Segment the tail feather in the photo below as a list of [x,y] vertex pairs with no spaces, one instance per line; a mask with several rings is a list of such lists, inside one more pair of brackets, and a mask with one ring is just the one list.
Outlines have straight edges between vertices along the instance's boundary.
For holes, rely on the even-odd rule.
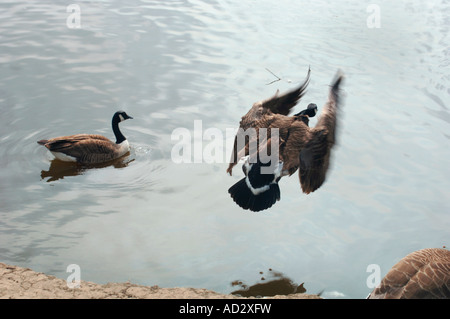
[[244,178],[239,181],[229,188],[228,192],[236,203],[243,209],[248,209],[255,212],[264,210],[269,208],[279,200],[280,200],[280,191],[279,187],[277,183],[272,183],[267,191],[261,193],[257,195],[253,194],[246,182]]
[[37,144],[44,145],[48,143],[48,140],[40,140],[36,142],[39,143]]

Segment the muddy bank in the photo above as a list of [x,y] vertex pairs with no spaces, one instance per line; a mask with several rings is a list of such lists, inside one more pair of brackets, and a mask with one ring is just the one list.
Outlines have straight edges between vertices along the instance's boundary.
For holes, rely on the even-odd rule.
[[[34,271],[28,268],[24,268],[0,263],[0,298],[25,299],[105,299],[109,298],[124,299],[132,298],[135,299],[240,299],[245,298],[229,294],[222,294],[205,289],[191,288],[161,288],[157,286],[143,286],[130,283],[118,283],[98,284],[85,281],[81,281],[79,288],[69,288],[65,280]],[[315,295],[311,295],[303,293],[295,293],[297,294],[281,295],[270,297],[276,299],[316,299],[321,297]]]

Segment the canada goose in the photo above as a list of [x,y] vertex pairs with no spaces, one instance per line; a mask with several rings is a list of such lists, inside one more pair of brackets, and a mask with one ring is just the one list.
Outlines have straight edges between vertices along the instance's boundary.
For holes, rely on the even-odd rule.
[[379,286],[373,290],[368,299],[450,299],[450,251],[442,248],[428,248],[412,252],[395,264],[382,280]]
[[45,140],[41,140],[36,143],[43,145],[58,159],[62,161],[75,162],[83,164],[93,164],[106,162],[120,157],[126,154],[130,150],[129,143],[119,129],[119,123],[125,120],[133,118],[122,111],[117,111],[112,118],[112,128],[116,139],[115,143],[102,135],[90,134],[80,134],[58,137]]
[[[339,71],[332,84],[328,99],[314,128],[308,127],[309,119],[317,113],[317,106],[311,102],[307,109],[292,116],[288,116],[291,110],[298,102],[305,93],[310,77],[310,69],[304,83],[297,88],[282,95],[278,95],[278,91],[272,98],[255,103],[245,116],[241,119],[239,129],[234,142],[233,151],[227,172],[231,175],[233,168],[241,158],[247,157],[243,167],[245,177],[232,186],[228,191],[233,199],[241,208],[256,211],[267,209],[280,199],[280,191],[278,182],[282,176],[292,175],[298,168],[301,187],[304,193],[308,194],[319,188],[324,183],[329,163],[331,149],[335,142],[337,115],[339,108],[339,88],[344,76]],[[260,154],[267,154],[271,160],[263,162]],[[278,149],[274,149],[277,154],[272,154],[272,146],[274,142],[278,142]],[[261,132],[263,128],[268,129],[264,137]],[[248,136],[252,129],[256,132],[253,136]],[[279,137],[270,137],[277,132]],[[253,143],[256,139],[258,143],[256,147]],[[266,169],[265,173],[261,169]]]

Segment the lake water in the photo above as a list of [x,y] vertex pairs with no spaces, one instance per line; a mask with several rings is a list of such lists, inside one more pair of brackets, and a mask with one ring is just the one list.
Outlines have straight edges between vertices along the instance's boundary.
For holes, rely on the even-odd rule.
[[[343,2],[321,1],[117,1],[79,2],[77,8],[48,1],[1,1],[0,7],[0,262],[22,266],[66,279],[68,264],[80,265],[81,279],[101,283],[130,281],[137,284],[167,287],[198,287],[228,293],[237,288],[231,284],[237,280],[251,285],[267,281],[273,271],[304,287],[307,293],[320,293],[327,298],[365,298],[370,291],[371,264],[384,275],[394,263],[413,250],[450,245],[450,5],[448,1],[377,1],[375,7],[360,1]],[[209,127],[224,133],[214,141],[226,150],[231,140],[225,133],[236,126],[253,102],[272,96],[277,89],[288,90],[302,82],[310,65],[312,74],[307,94],[296,108],[297,112],[313,101],[321,108],[327,97],[329,84],[338,68],[345,72],[344,101],[337,144],[326,183],[312,195],[301,194],[297,174],[280,180],[281,201],[267,211],[256,213],[241,210],[231,199],[226,190],[243,176],[239,166],[231,178],[226,172],[228,158],[225,153],[212,163],[203,152],[212,142],[202,135]],[[105,167],[85,169],[59,163],[36,140],[78,133],[97,133],[113,138],[110,123],[114,111],[122,109],[135,118],[120,125],[131,146],[131,154],[119,163]],[[174,131],[181,128],[192,132],[192,161],[180,163],[173,161]]]

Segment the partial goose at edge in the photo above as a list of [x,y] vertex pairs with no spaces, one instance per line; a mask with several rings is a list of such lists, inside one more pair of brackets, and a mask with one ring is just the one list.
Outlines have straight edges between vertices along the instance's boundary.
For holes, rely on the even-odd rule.
[[450,299],[450,251],[443,248],[426,248],[409,254],[392,267],[382,280],[379,286],[373,290],[367,299]]

